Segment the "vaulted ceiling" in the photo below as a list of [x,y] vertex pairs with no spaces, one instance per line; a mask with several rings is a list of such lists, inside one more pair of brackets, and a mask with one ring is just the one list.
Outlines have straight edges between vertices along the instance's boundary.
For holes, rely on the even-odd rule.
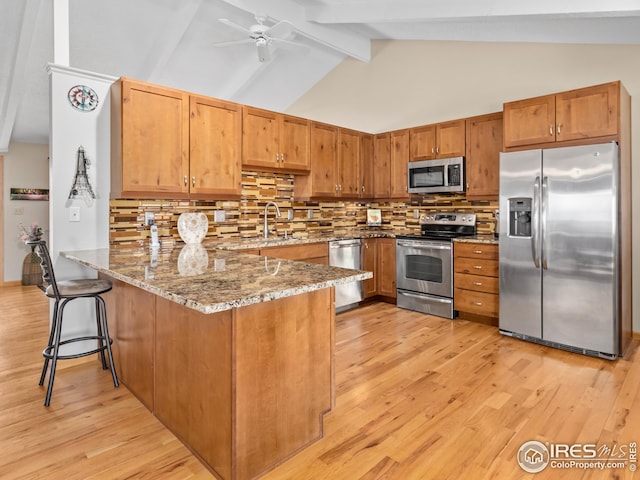
[[[518,2],[510,0],[114,0],[60,0],[69,4],[68,22],[56,22],[56,29],[69,30],[69,66],[113,76],[124,76],[283,112],[347,56],[368,63],[371,55],[371,39],[614,44],[640,44],[640,0],[603,1],[585,0]],[[0,0],[0,152],[7,151],[10,140],[47,144],[49,131],[47,63],[54,62],[53,0]],[[287,21],[272,31],[275,38],[269,46],[270,60],[260,62],[255,41],[234,24],[247,27],[261,23],[265,29],[282,20]],[[247,39],[244,43],[221,46],[215,44]]]

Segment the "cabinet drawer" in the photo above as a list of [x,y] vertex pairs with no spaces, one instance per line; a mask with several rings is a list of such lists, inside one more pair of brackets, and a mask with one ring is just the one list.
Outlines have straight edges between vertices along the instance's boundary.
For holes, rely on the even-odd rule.
[[498,260],[498,245],[493,244],[471,243],[456,242],[454,247],[456,256],[474,258],[480,258],[488,260]]
[[261,255],[276,258],[295,260],[299,260],[303,261],[307,259],[322,257],[328,257],[328,243],[326,242],[319,243],[298,245],[264,248],[260,250]]
[[472,275],[460,273],[455,273],[454,284],[455,288],[497,294],[499,291],[499,281],[498,277],[483,276],[477,275]]
[[473,313],[490,317],[498,317],[499,313],[499,296],[494,294],[460,289],[461,288],[454,288],[454,308],[455,310]]
[[497,260],[486,260],[479,258],[476,259],[472,258],[464,258],[456,257],[454,261],[454,269],[456,273],[460,273],[485,276],[498,277],[499,273],[499,268]]

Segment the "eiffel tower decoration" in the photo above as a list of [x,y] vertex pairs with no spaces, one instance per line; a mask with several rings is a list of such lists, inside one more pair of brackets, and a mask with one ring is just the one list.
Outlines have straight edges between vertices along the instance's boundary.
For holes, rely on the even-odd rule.
[[96,197],[88,178],[87,172],[87,168],[90,164],[89,160],[85,155],[84,147],[80,146],[77,151],[77,166],[73,185],[68,198],[73,199],[88,196],[94,200]]

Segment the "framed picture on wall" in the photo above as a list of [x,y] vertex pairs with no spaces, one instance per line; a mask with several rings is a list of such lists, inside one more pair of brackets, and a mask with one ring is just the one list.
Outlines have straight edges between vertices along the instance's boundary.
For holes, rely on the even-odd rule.
[[48,201],[49,199],[49,189],[29,188],[10,188],[10,200],[25,200]]

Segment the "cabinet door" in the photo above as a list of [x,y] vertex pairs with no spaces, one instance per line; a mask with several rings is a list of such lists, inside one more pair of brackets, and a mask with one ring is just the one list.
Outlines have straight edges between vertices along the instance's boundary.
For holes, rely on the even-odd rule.
[[396,298],[396,290],[396,244],[395,239],[389,238],[378,238],[378,251],[377,280],[377,289],[379,295]]
[[189,161],[189,96],[184,92],[134,81],[122,80],[122,186],[122,195],[126,192],[135,192],[144,194],[179,194],[188,192]]
[[427,160],[436,158],[436,125],[427,125],[410,129],[410,161]]
[[374,198],[378,198],[385,199],[390,197],[390,179],[391,173],[390,160],[390,133],[385,133],[374,136],[374,162],[373,166],[374,172]]
[[360,142],[361,136],[359,132],[344,129],[340,129],[339,136],[339,193],[341,198],[359,198],[361,185],[360,178]]
[[497,198],[499,194],[499,156],[503,143],[503,119],[502,112],[480,116],[467,119],[466,132],[466,168],[467,198]]
[[504,147],[513,147],[551,142],[555,141],[555,95],[540,97],[507,103],[504,104]]
[[360,197],[367,199],[373,198],[374,190],[374,135],[363,134],[361,142],[360,174],[361,181],[360,192]]
[[617,134],[618,128],[619,82],[614,82],[606,84],[567,92],[556,95],[556,141],[575,140]]
[[279,147],[280,160],[279,167],[289,171],[306,172],[310,172],[310,124],[309,120],[290,116],[282,115],[280,121]]
[[408,188],[408,174],[409,150],[409,130],[403,130],[390,133],[391,143],[391,158],[390,196],[395,199],[409,199]]
[[273,169],[278,167],[278,143],[279,115],[274,112],[247,107],[243,107],[242,165],[248,167],[254,167],[258,168],[265,167],[269,169]]
[[313,188],[312,196],[336,196],[338,193],[337,160],[338,138],[338,127],[330,125],[313,122],[311,126],[311,157],[312,167],[311,172]]
[[362,239],[363,244],[362,247],[362,270],[374,272],[373,278],[364,280],[363,283],[363,290],[364,298],[368,298],[377,295],[377,288],[376,284],[377,280],[377,260],[378,254],[377,243],[377,239],[373,238]]
[[438,124],[436,127],[436,158],[445,158],[463,156],[465,155],[465,120],[459,120]]
[[209,98],[192,96],[190,100],[191,107],[190,120],[190,190],[192,194],[209,194],[238,196],[241,192],[242,111],[240,105]]

